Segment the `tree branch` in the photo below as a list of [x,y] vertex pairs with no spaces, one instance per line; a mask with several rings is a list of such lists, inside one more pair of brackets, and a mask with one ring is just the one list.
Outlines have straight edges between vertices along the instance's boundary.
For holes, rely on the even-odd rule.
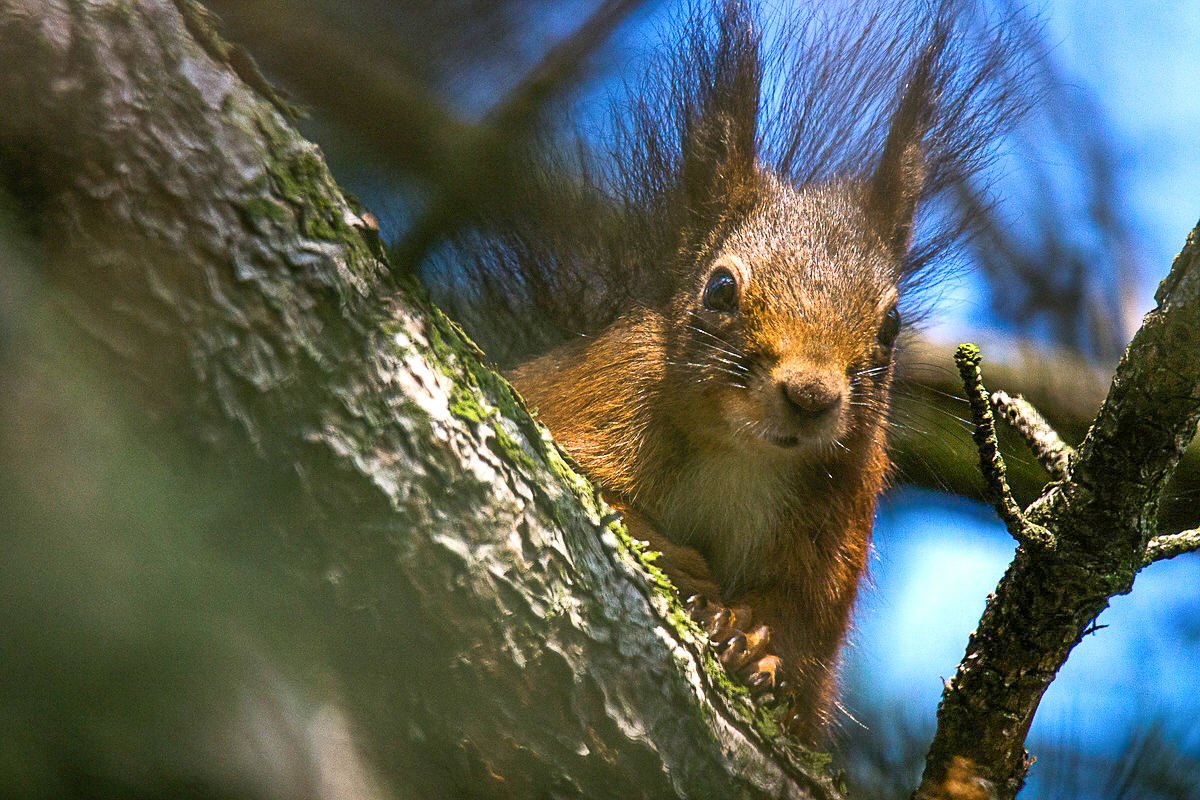
[[1020,395],[1013,397],[1002,391],[992,392],[990,402],[1004,418],[1022,437],[1038,461],[1054,480],[1068,480],[1071,460],[1075,454],[1073,448],[1066,444],[1040,413]]
[[1156,296],[1159,306],[1148,314],[1121,361],[1107,398],[1080,449],[1069,481],[1054,483],[1024,512],[1027,519],[1047,529],[1057,542],[1055,550],[1020,548],[987,607],[955,677],[948,682],[938,713],[938,730],[930,749],[919,797],[934,797],[954,764],[968,763],[980,779],[990,782],[1004,799],[1017,795],[1030,765],[1023,743],[1042,695],[1076,643],[1089,631],[1113,595],[1127,593],[1145,562],[1163,493],[1200,420],[1200,229],[1193,231]]
[[1200,529],[1192,529],[1173,534],[1162,535],[1154,537],[1147,546],[1144,562],[1145,567],[1157,561],[1169,559],[1183,554],[1195,552],[1200,549]]
[[321,22],[304,4],[289,0],[259,0],[255,3],[210,1],[238,36],[268,58],[276,74],[321,107],[323,113],[346,123],[349,131],[403,175],[416,178],[431,194],[430,203],[397,247],[393,262],[400,269],[413,270],[437,241],[486,208],[501,208],[523,195],[525,152],[535,122],[579,77],[587,60],[644,0],[604,0],[578,29],[553,46],[506,94],[498,99],[481,123],[470,122],[450,107],[410,70],[390,59],[364,50],[361,43]]
[[[972,441],[967,402],[961,395],[961,381],[953,362],[954,344],[921,339],[906,342],[899,352],[890,449],[898,483],[918,486],[984,500],[984,487],[976,466],[979,455]],[[1039,410],[1066,441],[1081,443],[1107,394],[1113,371],[1091,364],[1077,354],[1033,344],[1018,338],[1007,338],[990,331],[978,336],[988,340],[988,385],[1025,398]],[[1200,438],[1187,449],[1163,501],[1161,527],[1167,530],[1177,530],[1195,525],[1194,497],[1200,492]],[[1018,454],[1024,444],[1020,436],[1003,426],[998,432],[1001,451],[1008,453],[1006,478],[1017,503],[1023,506],[1039,497],[1048,478],[1041,464]]]
[[1028,522],[1013,498],[1007,484],[1005,463],[999,450],[994,422],[987,394],[983,386],[980,368],[981,360],[979,349],[975,345],[963,344],[956,350],[955,359],[962,377],[975,422],[974,440],[979,451],[980,466],[994,507],[1015,540],[1024,547],[1052,548],[1056,545],[1049,532]]

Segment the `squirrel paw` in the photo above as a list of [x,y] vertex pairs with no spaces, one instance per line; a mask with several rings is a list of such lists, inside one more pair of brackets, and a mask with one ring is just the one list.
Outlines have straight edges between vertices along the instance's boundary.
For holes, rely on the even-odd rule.
[[776,689],[780,684],[782,661],[776,656],[766,654],[770,641],[769,627],[761,624],[752,627],[752,615],[750,609],[743,607],[728,608],[711,602],[703,595],[694,595],[688,599],[685,606],[692,620],[699,625],[718,654],[721,663],[757,696]]

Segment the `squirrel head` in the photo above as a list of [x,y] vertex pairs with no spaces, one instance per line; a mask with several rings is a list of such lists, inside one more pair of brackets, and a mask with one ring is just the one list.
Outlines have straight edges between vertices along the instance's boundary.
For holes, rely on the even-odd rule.
[[682,189],[688,198],[709,198],[707,204],[689,203],[692,219],[670,305],[666,359],[669,384],[690,397],[678,407],[690,419],[680,427],[705,437],[783,457],[856,451],[856,437],[880,435],[886,418],[895,344],[901,330],[900,297],[914,217],[925,179],[921,143],[926,131],[928,97],[920,65],[897,110],[878,164],[871,176],[792,188],[753,160],[753,136],[738,136],[730,117],[720,112],[694,126],[692,143],[685,143]]
[[670,307],[666,359],[669,384],[692,397],[678,406],[692,421],[685,429],[782,456],[846,449],[853,434],[879,430],[886,412],[895,343],[901,330],[899,281],[911,211],[881,210],[876,183],[846,183],[793,189],[765,173],[759,175],[760,200],[720,243],[698,261],[692,278],[682,284]]

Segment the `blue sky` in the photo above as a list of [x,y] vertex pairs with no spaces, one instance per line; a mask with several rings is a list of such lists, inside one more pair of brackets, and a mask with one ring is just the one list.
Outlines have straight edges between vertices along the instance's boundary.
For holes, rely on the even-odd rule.
[[[1103,115],[1095,124],[1112,133],[1111,143],[1119,163],[1118,184],[1125,199],[1126,217],[1133,229],[1141,275],[1122,289],[1128,293],[1127,313],[1122,325],[1128,336],[1136,329],[1142,315],[1153,307],[1153,293],[1200,216],[1200,4],[1193,2],[1119,2],[1115,0],[1074,0],[1033,5],[1043,22],[1052,57],[1063,70],[1069,90],[1093,98]],[[953,339],[953,329],[995,326],[969,277],[944,307],[938,332]],[[1050,165],[1069,173],[1072,164]]]
[[1114,0],[1092,0],[1088,2],[1065,2],[1046,5],[1045,16],[1050,41],[1057,42],[1054,54],[1066,65],[1083,90],[1092,92],[1105,112],[1123,162],[1131,211],[1148,260],[1143,304],[1147,311],[1152,303],[1153,288],[1165,273],[1188,233],[1200,218],[1200,4],[1191,1],[1121,2]]

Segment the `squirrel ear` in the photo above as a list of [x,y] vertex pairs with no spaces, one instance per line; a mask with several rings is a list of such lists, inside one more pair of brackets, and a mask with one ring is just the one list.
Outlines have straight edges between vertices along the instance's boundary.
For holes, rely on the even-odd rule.
[[915,214],[927,179],[927,173],[923,143],[930,127],[935,99],[932,85],[936,58],[940,48],[936,42],[928,45],[917,64],[894,116],[879,164],[869,182],[867,193],[867,212],[880,234],[898,259],[902,260],[909,247]]
[[680,92],[685,105],[682,123],[680,190],[689,215],[700,230],[709,229],[730,213],[752,200],[758,180],[756,165],[758,122],[763,66],[760,54],[760,36],[754,22],[751,4],[742,0],[726,0],[714,4],[715,31],[711,37],[700,28],[693,33],[694,49],[687,56],[688,62],[680,65],[688,79],[671,89]]
[[898,259],[903,259],[909,248],[913,223],[925,180],[925,169],[923,151],[919,143],[911,142],[891,153],[890,145],[885,151],[879,166],[871,180],[868,192],[868,214],[885,242]]
[[687,207],[702,223],[712,223],[738,205],[740,199],[753,187],[755,176],[756,111],[735,116],[729,110],[721,109],[689,120],[683,143],[683,156],[681,176]]

